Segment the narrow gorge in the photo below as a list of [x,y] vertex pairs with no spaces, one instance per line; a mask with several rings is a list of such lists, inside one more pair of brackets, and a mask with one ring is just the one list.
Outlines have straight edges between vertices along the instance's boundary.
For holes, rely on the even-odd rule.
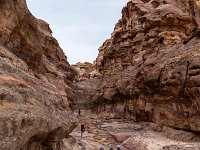
[[[110,39],[106,40],[104,44],[99,49],[99,54],[94,64],[95,69],[85,71],[92,75],[92,79],[83,79],[75,84],[79,87],[84,87],[79,91],[86,93],[90,91],[89,87],[93,87],[94,92],[90,92],[89,99],[83,96],[76,99],[78,103],[85,100],[85,104],[91,106],[91,111],[95,113],[103,120],[109,120],[114,121],[123,119],[122,123],[132,122],[132,124],[140,124],[143,129],[138,134],[143,134],[148,129],[162,133],[170,139],[177,141],[199,142],[199,93],[199,38],[200,13],[199,1],[181,0],[160,0],[133,0],[128,2],[127,6],[122,9],[122,17],[116,25]],[[138,138],[138,135],[133,134],[126,137],[122,143],[125,147],[122,149],[147,150],[156,149],[200,149],[199,145],[188,146],[175,143],[171,144],[166,139],[166,143],[155,148],[156,144],[160,144],[159,139],[152,139],[152,141],[158,140],[153,147],[148,142],[149,139],[142,138],[145,136],[151,137],[151,134],[147,133]],[[124,137],[124,133],[113,136],[116,138]],[[98,74],[93,79],[93,73]],[[92,80],[96,80],[99,79],[94,84]],[[128,132],[133,132],[133,129]]]
[[[94,63],[78,63],[74,65],[69,64],[66,57],[57,40],[52,37],[52,32],[48,23],[33,16],[27,7],[26,0],[0,0],[0,83],[0,150],[99,150],[102,146],[106,149],[120,145],[122,150],[192,150],[200,150],[200,48],[200,1],[196,0],[130,0],[122,10],[122,17],[116,25],[110,39],[106,40],[99,49],[99,53]],[[82,139],[80,135],[80,124],[87,126]]]

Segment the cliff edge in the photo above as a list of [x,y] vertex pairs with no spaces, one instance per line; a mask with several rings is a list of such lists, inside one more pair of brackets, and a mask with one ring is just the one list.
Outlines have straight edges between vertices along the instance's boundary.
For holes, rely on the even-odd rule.
[[76,74],[76,72],[69,64],[66,57],[63,52],[58,43],[52,36],[52,32],[47,23],[34,17],[28,9],[25,0],[0,0],[0,67],[0,146],[2,150],[42,150],[51,149],[53,150],[62,148],[62,139],[72,131],[76,126],[77,119],[76,118],[69,108],[68,100],[73,99],[73,91],[70,86]]

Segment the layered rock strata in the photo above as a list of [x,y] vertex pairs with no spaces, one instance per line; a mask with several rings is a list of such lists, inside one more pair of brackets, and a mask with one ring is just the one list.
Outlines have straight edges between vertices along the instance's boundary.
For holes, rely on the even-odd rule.
[[79,62],[77,63],[73,65],[72,65],[77,72],[76,79],[78,81],[86,79],[98,78],[100,75],[100,73],[95,69],[95,65],[88,62],[84,62],[84,63]]
[[79,109],[83,110],[83,109],[87,110],[91,110],[92,108],[92,101],[100,84],[100,80],[97,78],[89,78],[91,79],[86,78],[84,79],[83,79],[74,83],[73,84],[73,89],[77,89],[74,92],[75,94],[73,99],[70,104],[72,105],[70,105],[73,110],[77,110]]
[[158,124],[184,130],[200,132],[200,120],[199,116],[200,112],[200,88],[200,64],[200,42],[199,38],[200,12],[198,1],[186,0],[131,0],[122,11],[122,17],[116,25],[111,37],[100,47],[98,57],[96,61],[96,67],[102,74],[102,81],[100,86],[94,99],[94,105],[93,109],[102,114],[106,111],[110,112],[110,117],[119,118],[127,118],[136,121],[147,121],[154,122]]
[[96,65],[87,62],[83,63],[81,63],[79,62],[78,64],[72,65],[77,72],[78,73],[75,78],[76,78],[72,85],[73,85],[74,93],[75,93],[74,98],[71,102],[71,107],[73,110],[78,109],[85,109],[90,110],[92,105],[92,99],[96,93],[96,91],[99,85],[100,79],[99,81],[100,73],[93,67]]
[[69,64],[66,57],[60,47],[58,43],[52,36],[52,32],[47,23],[34,17],[28,10],[25,0],[0,0],[0,67],[0,146],[0,150],[52,150],[61,149],[62,145],[62,139],[72,131],[76,126],[76,118],[71,111],[69,107],[68,100],[73,99],[73,92],[71,88],[71,83],[77,73]]

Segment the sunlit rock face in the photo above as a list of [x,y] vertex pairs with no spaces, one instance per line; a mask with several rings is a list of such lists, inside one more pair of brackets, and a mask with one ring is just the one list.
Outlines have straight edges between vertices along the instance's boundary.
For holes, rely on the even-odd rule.
[[58,43],[51,35],[52,32],[47,23],[34,17],[27,8],[26,1],[24,0],[0,0],[0,72],[0,150],[50,150],[61,149],[62,145],[62,139],[71,132],[76,125],[76,118],[68,107],[68,100],[73,99],[73,93],[70,87],[76,73],[67,61],[65,56]]
[[96,61],[96,67],[102,74],[102,81],[100,86],[94,99],[94,108],[97,112],[102,113],[106,111],[110,113],[110,117],[120,118],[122,117],[132,119],[136,121],[149,121],[179,129],[188,130],[200,132],[200,99],[200,48],[199,32],[200,16],[199,1],[183,0],[131,0],[122,11],[122,17],[116,25],[111,37],[100,47],[98,57]]

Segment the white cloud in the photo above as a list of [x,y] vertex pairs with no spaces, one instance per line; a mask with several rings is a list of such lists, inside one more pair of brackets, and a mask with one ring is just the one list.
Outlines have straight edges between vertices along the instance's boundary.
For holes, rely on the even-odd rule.
[[36,17],[44,20],[48,22],[53,31],[53,36],[57,39],[68,58],[68,62],[72,63],[88,61],[91,62],[96,59],[98,53],[98,49],[103,43],[109,37],[113,30],[115,24],[121,16],[121,11],[122,7],[126,4],[128,0],[67,0],[27,0],[28,6],[30,10]]

